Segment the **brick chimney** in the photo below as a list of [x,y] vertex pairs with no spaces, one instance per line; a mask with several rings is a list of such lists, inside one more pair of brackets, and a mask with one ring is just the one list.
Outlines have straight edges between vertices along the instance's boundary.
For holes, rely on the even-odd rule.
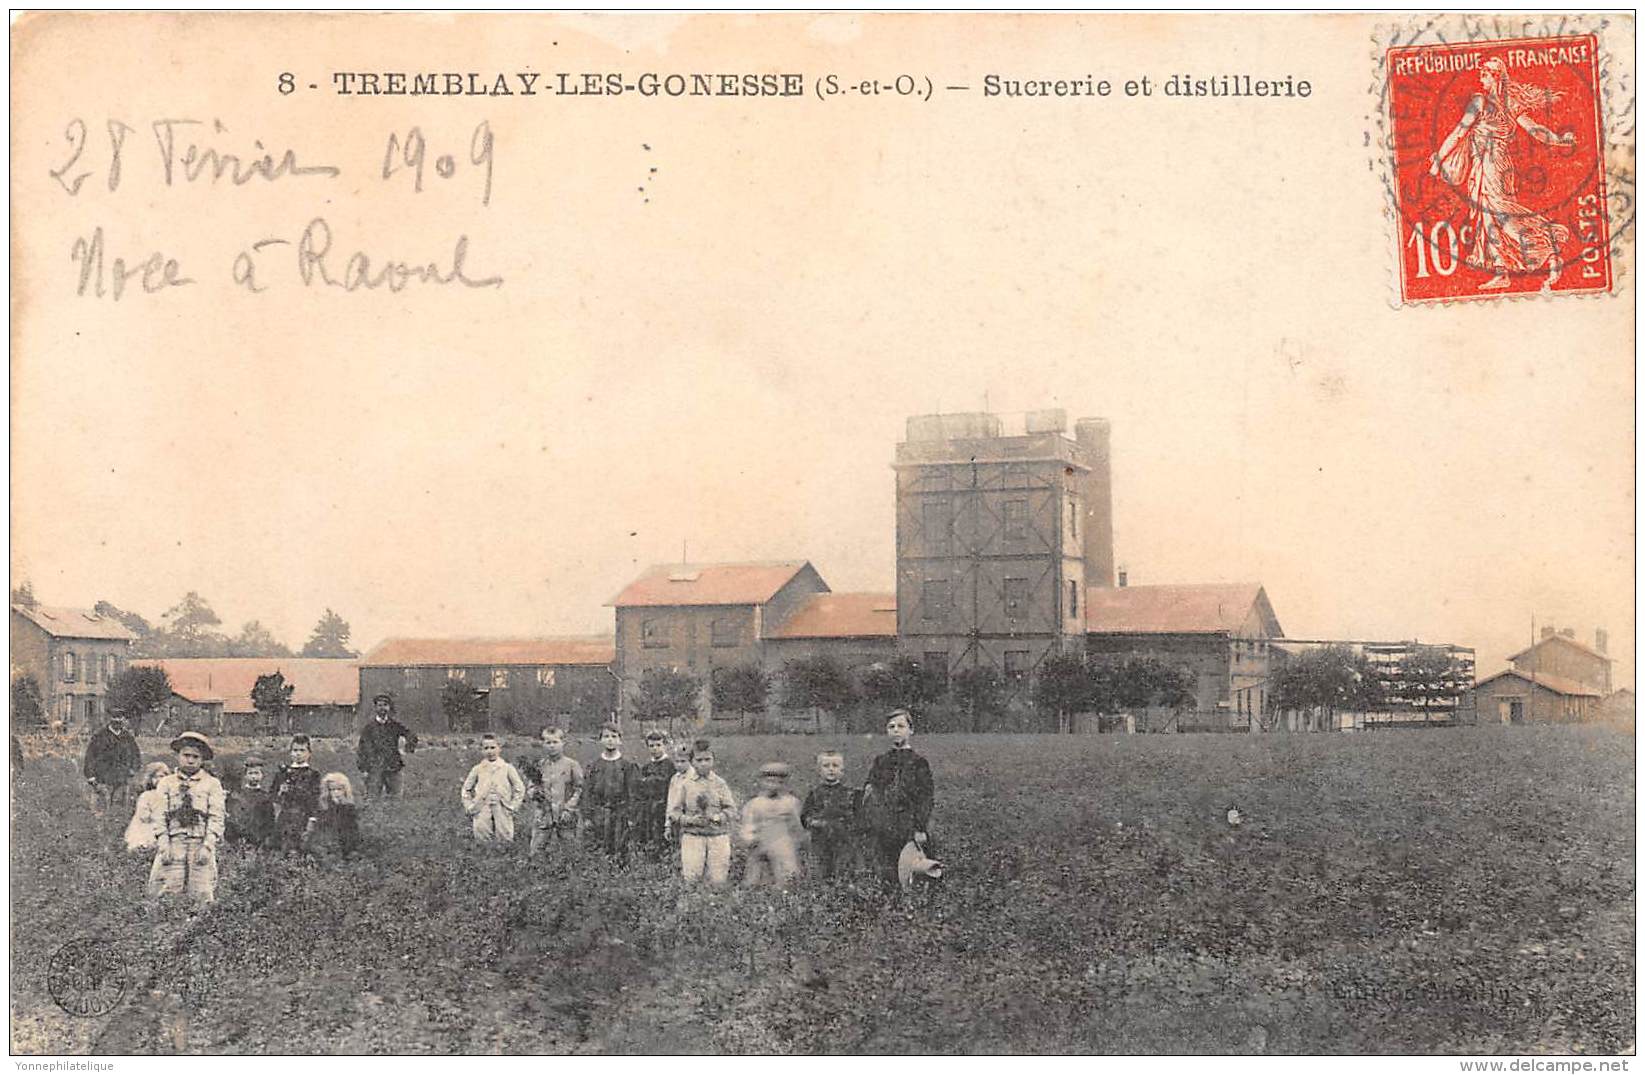
[[1596,628],[1595,633],[1595,649],[1601,654],[1608,654],[1608,633],[1606,629],[1602,628]]
[[1128,579],[1127,569],[1124,566],[1120,566],[1117,572],[1117,586],[1124,589],[1127,585]]
[[1087,588],[1110,588],[1114,586],[1114,559],[1112,517],[1111,437],[1109,420],[1102,418],[1080,418],[1075,425],[1075,438],[1087,455],[1091,468],[1083,483],[1082,505],[1084,514],[1083,547],[1085,581]]

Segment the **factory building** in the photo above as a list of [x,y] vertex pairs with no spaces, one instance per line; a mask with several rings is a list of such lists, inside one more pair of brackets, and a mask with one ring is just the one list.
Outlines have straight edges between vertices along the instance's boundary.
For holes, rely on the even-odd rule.
[[907,420],[905,440],[895,447],[897,634],[903,650],[952,675],[966,668],[992,667],[1003,675],[1012,696],[1023,696],[1034,671],[1048,654],[1079,648],[1085,635],[1084,599],[1087,588],[1107,588],[1114,582],[1108,422],[1082,418],[1070,438],[1064,411],[1047,409],[1022,416],[1021,429],[1006,430],[1002,416],[984,413],[915,416]]

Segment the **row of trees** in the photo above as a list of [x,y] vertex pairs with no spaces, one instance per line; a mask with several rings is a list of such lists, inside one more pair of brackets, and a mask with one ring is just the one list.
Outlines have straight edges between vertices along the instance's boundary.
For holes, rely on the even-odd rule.
[[[131,655],[144,658],[288,657],[353,658],[359,654],[350,647],[350,624],[328,607],[297,654],[256,619],[245,622],[236,636],[219,630],[222,621],[209,603],[195,591],[189,591],[178,603],[166,611],[157,626],[138,613],[124,610],[103,599],[93,607],[98,615],[121,622],[135,637]],[[11,590],[11,603],[32,607],[37,603],[30,584],[25,582]]]
[[1345,646],[1327,646],[1300,654],[1281,665],[1273,674],[1270,693],[1273,707],[1280,710],[1318,710],[1331,717],[1338,712],[1364,712],[1381,710],[1395,704],[1408,704],[1425,709],[1445,700],[1458,698],[1472,687],[1471,680],[1445,647],[1420,647],[1393,666],[1379,666]]
[[[775,676],[755,664],[719,669],[707,685],[713,711],[743,715],[763,712],[773,699],[786,711],[810,713],[820,729],[823,713],[846,719],[865,709],[865,727],[892,708],[904,708],[927,715],[942,714],[947,723],[970,730],[1071,730],[1071,714],[1082,712],[1114,713],[1126,708],[1185,705],[1191,700],[1187,673],[1154,657],[1107,659],[1055,654],[1040,665],[1031,696],[1036,711],[1018,728],[1007,715],[1008,682],[997,669],[986,665],[962,669],[951,676],[908,655],[898,655],[853,672],[834,656],[820,655],[789,660]],[[667,669],[649,669],[642,676],[634,711],[640,721],[674,725],[695,718],[704,683],[698,674]]]

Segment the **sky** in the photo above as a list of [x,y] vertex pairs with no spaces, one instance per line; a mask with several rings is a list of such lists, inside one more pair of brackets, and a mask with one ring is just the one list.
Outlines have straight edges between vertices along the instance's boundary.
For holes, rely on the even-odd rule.
[[[1056,407],[1113,422],[1115,547],[1132,583],[1260,581],[1290,637],[1442,641],[1476,647],[1483,677],[1545,625],[1609,631],[1619,684],[1633,682],[1633,249],[1617,294],[1396,309],[1390,302],[1394,239],[1368,137],[1373,76],[1364,17],[940,20],[794,16],[774,18],[403,20],[381,34],[350,20],[118,18],[95,27],[38,21],[19,37],[14,150],[11,569],[46,603],[87,606],[102,598],[156,620],[189,589],[208,598],[230,632],[254,618],[297,646],[327,606],[345,616],[363,648],[393,636],[531,635],[609,631],[608,600],[649,563],[808,558],[835,590],[890,589],[894,580],[892,455],[910,414]],[[318,85],[332,70],[797,71],[860,77],[929,72],[937,81],[1246,70],[1311,79],[1305,101],[932,99],[358,99],[272,88],[296,55]],[[340,250],[445,265],[465,235],[471,276],[501,275],[502,287],[351,293],[299,285],[292,260],[271,255],[260,295],[232,284],[233,256],[261,237],[294,239],[321,215]],[[158,117],[218,119],[220,147],[289,146],[342,177],[165,186],[149,122]],[[77,295],[72,243],[102,227],[111,257],[175,256],[195,284],[114,301]],[[107,191],[105,144],[88,141],[88,184],[71,197],[49,173],[67,159],[64,126],[74,117],[131,123],[119,190]],[[416,127],[458,163],[419,192],[380,174],[387,134]],[[495,135],[492,197],[464,156],[482,119]]]

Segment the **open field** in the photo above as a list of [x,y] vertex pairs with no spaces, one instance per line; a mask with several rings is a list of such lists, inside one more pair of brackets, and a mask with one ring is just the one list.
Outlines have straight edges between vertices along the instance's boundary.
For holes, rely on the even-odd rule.
[[[363,807],[367,856],[336,868],[224,858],[218,903],[191,922],[177,908],[148,908],[141,894],[147,867],[116,848],[121,825],[91,818],[73,759],[32,754],[12,802],[12,1049],[25,1052],[138,1052],[179,1043],[194,1052],[928,1051],[1616,1052],[1634,1044],[1634,738],[1610,729],[1567,725],[1348,735],[1200,736],[922,736],[916,747],[933,762],[938,798],[931,830],[952,870],[942,887],[901,909],[843,887],[805,886],[789,897],[739,891],[683,902],[671,869],[647,862],[621,871],[579,853],[548,865],[473,845],[456,794],[473,750],[424,749],[412,758],[404,802]],[[44,968],[59,944],[93,936],[121,955],[132,980],[122,1007],[103,1019],[69,1017],[48,998]],[[719,767],[741,797],[766,759],[794,763],[803,795],[817,748],[844,746],[850,781],[861,781],[881,738],[792,736],[718,739]],[[351,759],[320,749],[316,766],[343,769]],[[1235,829],[1224,818],[1231,803],[1247,818]],[[586,762],[595,750],[581,741],[569,749]]]

